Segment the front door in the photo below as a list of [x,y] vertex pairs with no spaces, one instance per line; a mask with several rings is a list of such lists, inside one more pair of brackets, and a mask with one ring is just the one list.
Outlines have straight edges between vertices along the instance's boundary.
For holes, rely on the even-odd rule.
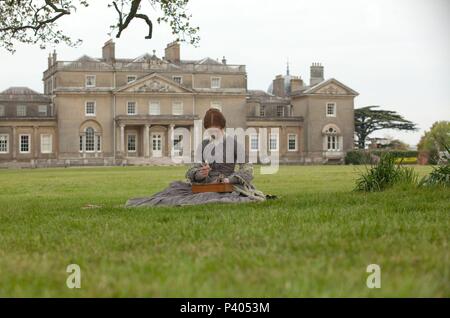
[[152,133],[152,156],[155,157],[161,157],[162,155],[162,133]]

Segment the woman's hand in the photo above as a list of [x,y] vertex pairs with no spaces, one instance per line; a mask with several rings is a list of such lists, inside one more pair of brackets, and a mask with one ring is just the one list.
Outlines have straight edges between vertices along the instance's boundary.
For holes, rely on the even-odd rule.
[[223,183],[227,183],[226,184],[230,183],[230,182],[229,178],[224,178],[223,181]]
[[210,164],[208,164],[201,166],[197,173],[203,178],[207,177],[209,174],[209,172],[211,169],[209,165]]

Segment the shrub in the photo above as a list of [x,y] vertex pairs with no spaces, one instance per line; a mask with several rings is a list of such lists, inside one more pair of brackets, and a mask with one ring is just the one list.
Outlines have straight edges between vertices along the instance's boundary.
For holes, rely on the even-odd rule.
[[381,191],[396,184],[400,184],[417,185],[418,179],[418,175],[412,168],[404,167],[395,163],[395,157],[388,153],[382,155],[378,164],[373,165],[364,172],[362,172],[356,182],[355,190],[368,192],[377,191]]
[[372,163],[372,161],[370,153],[366,151],[360,150],[355,150],[347,152],[345,159],[345,164],[351,164],[355,165],[364,164],[368,164]]
[[433,168],[433,171],[427,176],[426,176],[421,180],[420,185],[423,186],[439,186],[450,187],[450,165],[446,164],[448,165],[441,165]]
[[384,150],[386,151],[380,150],[372,150],[371,153],[381,157],[383,154],[388,153],[395,158],[413,158],[411,157],[417,158],[419,154],[419,152],[418,151],[414,151],[406,150],[408,151],[394,150]]

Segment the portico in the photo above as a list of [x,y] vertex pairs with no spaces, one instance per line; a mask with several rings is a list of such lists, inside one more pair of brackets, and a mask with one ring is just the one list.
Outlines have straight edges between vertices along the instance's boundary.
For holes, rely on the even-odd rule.
[[182,142],[182,137],[176,133],[178,128],[183,128],[189,131],[191,138],[189,144],[192,151],[193,138],[194,120],[199,119],[198,116],[188,115],[149,115],[129,116],[123,115],[116,118],[116,146],[117,157],[122,159],[133,158],[145,159],[164,158],[171,157],[172,152],[174,156],[182,156],[187,149],[183,149]]

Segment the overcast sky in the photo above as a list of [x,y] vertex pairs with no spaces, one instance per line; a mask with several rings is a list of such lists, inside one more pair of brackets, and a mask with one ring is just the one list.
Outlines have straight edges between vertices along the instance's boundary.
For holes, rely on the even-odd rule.
[[[387,109],[397,111],[420,126],[421,130],[413,133],[381,132],[377,136],[391,135],[413,145],[417,143],[424,129],[428,129],[435,120],[450,120],[450,0],[330,0],[191,0],[189,8],[193,16],[193,23],[200,27],[201,42],[198,48],[182,44],[182,59],[199,59],[207,56],[221,59],[224,55],[230,64],[247,64],[249,89],[267,89],[275,75],[285,73],[287,58],[290,63],[291,74],[301,76],[305,81],[309,81],[309,67],[312,62],[321,62],[325,67],[325,78],[333,77],[361,93],[355,100],[355,107],[370,105],[380,105]],[[95,0],[89,8],[80,10],[75,14],[65,19],[61,24],[72,37],[83,39],[83,44],[75,49],[62,45],[57,46],[58,60],[73,60],[85,54],[95,57],[100,56],[103,43],[108,40],[109,25],[114,22],[114,12],[106,7],[108,0]],[[42,72],[46,69],[49,49],[41,50],[37,47],[19,45],[14,56],[4,50],[0,51],[0,90],[13,86],[27,86],[42,93]],[[162,56],[165,45],[174,39],[167,27],[155,25],[153,40],[144,40],[147,30],[141,21],[136,20],[116,42],[116,57],[135,57],[155,49],[158,56]]]

